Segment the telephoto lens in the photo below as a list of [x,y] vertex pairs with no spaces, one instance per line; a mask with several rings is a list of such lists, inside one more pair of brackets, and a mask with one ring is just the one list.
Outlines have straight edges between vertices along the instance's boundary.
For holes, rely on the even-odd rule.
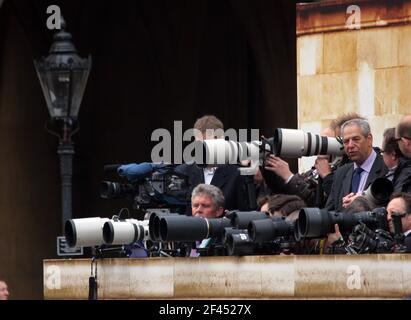
[[203,156],[202,158],[197,155],[195,160],[196,164],[201,165],[211,165],[216,166],[228,164],[240,164],[242,160],[255,159],[259,158],[260,151],[260,147],[261,143],[259,141],[245,142],[239,142],[231,140],[219,139],[209,139],[202,141],[203,146],[202,150],[203,152]]
[[394,190],[393,184],[388,178],[381,177],[374,180],[370,185],[366,191],[364,191],[363,196],[375,206],[385,206],[388,204],[390,197]]
[[322,155],[342,156],[345,153],[341,139],[332,137],[321,136],[317,134],[307,133],[301,130],[277,128],[274,133],[273,146],[273,151],[274,155],[278,156],[291,158],[307,156]]
[[209,219],[201,217],[187,216],[182,216],[178,217],[174,216],[165,216],[160,219],[160,238],[162,242],[175,241],[187,242],[196,241],[200,241],[207,238],[211,238],[222,237],[225,227],[231,226],[231,221],[226,218],[217,218]]
[[150,239],[153,241],[160,241],[160,220],[162,217],[169,216],[181,216],[177,213],[161,212],[157,212],[155,211],[150,213],[149,218],[149,231]]
[[247,229],[248,226],[251,221],[256,220],[265,219],[269,219],[270,217],[268,213],[267,212],[251,211],[232,211],[225,215],[231,219],[231,225],[236,228],[241,229]]
[[313,208],[302,208],[299,213],[298,222],[298,230],[300,234],[300,239],[307,238],[319,238],[326,237],[327,234],[335,232],[334,224],[338,224],[341,233],[351,232],[354,227],[361,222],[370,227],[387,230],[387,219],[386,221],[387,212],[385,208],[377,208],[372,211],[368,211],[355,213],[348,213],[329,211],[325,209]]
[[273,240],[278,237],[284,237],[294,235],[294,229],[295,221],[286,221],[284,217],[273,217],[270,219],[254,220],[249,223],[248,230],[249,237],[256,242],[268,242]]
[[106,218],[94,217],[93,218],[89,218],[71,219],[66,221],[65,226],[65,235],[67,243],[70,247],[82,246],[89,247],[96,246],[100,246],[104,244],[103,231],[103,224],[111,219]]
[[148,220],[127,219],[118,221],[111,220],[104,223],[103,228],[103,237],[106,244],[115,245],[126,245],[134,243],[140,241],[149,239]]

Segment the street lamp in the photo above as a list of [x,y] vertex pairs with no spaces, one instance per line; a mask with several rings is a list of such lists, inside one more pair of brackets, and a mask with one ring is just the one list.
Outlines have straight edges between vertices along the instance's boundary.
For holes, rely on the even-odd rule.
[[64,222],[72,217],[72,197],[71,193],[72,165],[72,159],[74,152],[74,145],[71,139],[72,135],[78,130],[78,123],[77,118],[81,102],[91,67],[91,56],[85,59],[80,58],[71,40],[72,38],[71,34],[65,31],[66,25],[64,19],[61,17],[61,28],[54,36],[54,40],[47,57],[43,57],[34,63],[40,82],[50,115],[50,121],[53,125],[54,129],[49,129],[46,122],[46,128],[51,134],[56,135],[59,139],[59,144],[57,150],[60,161],[62,208],[62,218],[63,234],[64,234]]

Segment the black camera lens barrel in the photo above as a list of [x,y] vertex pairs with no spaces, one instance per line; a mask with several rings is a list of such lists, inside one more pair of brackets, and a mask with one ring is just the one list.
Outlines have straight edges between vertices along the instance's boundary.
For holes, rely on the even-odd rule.
[[224,237],[225,229],[230,227],[232,226],[231,221],[230,219],[224,217],[222,218],[213,218],[207,219],[209,224],[209,228],[208,237],[215,238],[220,238]]
[[386,217],[387,213],[384,208],[377,208],[372,211],[368,211],[355,213],[347,213],[331,211],[327,211],[326,209],[312,208],[302,208],[299,213],[298,222],[298,228],[300,235],[300,239],[305,238],[317,238],[326,237],[327,234],[335,232],[334,224],[338,224],[341,232],[343,233],[347,232],[351,232],[356,225],[361,222],[368,226],[376,227],[386,229],[387,225]]
[[240,229],[246,229],[251,221],[256,220],[264,219],[268,219],[270,218],[269,214],[265,212],[253,211],[246,212],[245,210],[244,212],[238,211],[233,211],[229,213],[229,214],[231,221],[232,226],[237,228]]
[[266,242],[273,241],[275,238],[280,237],[289,236],[294,234],[294,221],[286,221],[284,217],[273,217],[272,219],[268,219],[256,220],[251,221],[248,227],[248,232],[250,239],[255,242]]
[[207,218],[191,216],[164,216],[160,218],[159,229],[160,237],[161,241],[200,241],[207,238],[220,238],[224,235],[224,229],[231,226],[231,220],[224,217],[222,218]]
[[162,217],[169,216],[179,216],[179,214],[178,213],[160,212],[152,212],[149,217],[149,231],[150,239],[153,241],[160,241],[160,220]]
[[125,184],[117,182],[107,181],[102,181],[100,184],[100,197],[104,199],[110,199],[126,197],[129,194],[133,194],[136,192],[135,187],[131,184]]
[[393,183],[388,179],[384,177],[381,177],[374,180],[363,194],[366,199],[376,206],[385,206],[388,204],[390,197],[394,190]]
[[165,242],[178,241],[185,242],[200,241],[208,237],[209,225],[207,219],[202,218],[198,217],[178,216],[165,216],[161,217],[159,225],[159,232],[161,241]]
[[121,186],[120,188],[120,183],[116,182],[104,181],[102,181],[100,185],[100,196],[103,198],[107,199],[111,199],[116,197],[120,194]]

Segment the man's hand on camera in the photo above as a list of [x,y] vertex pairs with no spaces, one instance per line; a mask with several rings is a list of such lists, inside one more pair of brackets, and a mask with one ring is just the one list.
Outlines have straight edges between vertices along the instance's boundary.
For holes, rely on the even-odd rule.
[[331,167],[328,161],[328,156],[324,157],[318,156],[316,160],[315,161],[315,167],[317,170],[321,178],[323,178],[325,177],[332,172],[331,169]]
[[345,208],[353,202],[357,197],[361,196],[361,193],[351,193],[342,198],[342,204],[343,208]]
[[285,161],[280,158],[273,155],[269,155],[265,161],[265,165],[266,163],[265,169],[271,171],[275,173],[279,176],[286,182],[290,181],[289,180],[293,175],[289,168],[289,164]]

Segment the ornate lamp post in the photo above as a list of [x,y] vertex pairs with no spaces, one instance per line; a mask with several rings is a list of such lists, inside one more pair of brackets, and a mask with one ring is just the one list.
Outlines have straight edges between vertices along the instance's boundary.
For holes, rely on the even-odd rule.
[[56,135],[59,139],[59,144],[57,151],[60,161],[61,185],[62,207],[62,217],[63,235],[64,233],[64,222],[72,217],[72,195],[71,191],[72,169],[72,159],[74,152],[74,145],[71,139],[72,135],[78,130],[78,123],[77,119],[81,102],[88,78],[91,67],[91,56],[85,59],[80,58],[72,42],[72,38],[71,34],[65,31],[66,26],[62,17],[61,19],[61,28],[54,36],[54,40],[47,57],[43,57],[34,63],[40,82],[50,115],[50,121],[53,125],[53,130],[47,129],[51,134]]

